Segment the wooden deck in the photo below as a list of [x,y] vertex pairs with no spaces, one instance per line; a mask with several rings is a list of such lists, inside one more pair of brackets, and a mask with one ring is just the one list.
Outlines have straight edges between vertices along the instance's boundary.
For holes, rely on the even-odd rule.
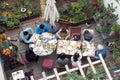
[[[37,80],[41,78],[42,76],[42,74],[41,74],[43,70],[41,67],[41,64],[42,60],[44,57],[40,57],[39,59],[39,63],[33,62],[27,65],[21,66],[11,70],[12,69],[6,68],[5,69],[5,70],[7,78],[10,78],[11,76],[11,72],[22,69],[25,71],[27,71],[31,69],[34,69],[34,74],[35,80]],[[39,17],[37,18],[22,22],[21,24],[21,28],[9,31],[5,31],[7,32],[7,36],[10,37],[17,39],[18,39],[19,32],[23,29],[27,27],[33,27],[31,28],[35,29],[35,26],[41,22],[39,21],[41,21]],[[95,37],[94,42],[95,40],[95,46],[98,44],[102,44],[103,42],[101,38],[99,33],[95,30],[95,24],[92,24],[92,27],[89,27],[95,31]],[[17,42],[12,42],[15,44],[19,47],[18,55],[19,54],[20,55],[25,52],[25,51],[28,46],[26,44],[19,42],[21,43]],[[52,55],[46,56],[45,57],[50,57],[54,59],[56,59],[56,56],[55,51]],[[53,73],[53,70],[48,70],[50,71],[46,71],[47,75],[51,75],[49,74]],[[79,26],[83,27],[82,28],[82,30],[88,27],[84,26],[86,25],[84,24]],[[109,59],[108,60],[111,58],[109,57],[108,56]],[[110,64],[113,65],[115,64]]]

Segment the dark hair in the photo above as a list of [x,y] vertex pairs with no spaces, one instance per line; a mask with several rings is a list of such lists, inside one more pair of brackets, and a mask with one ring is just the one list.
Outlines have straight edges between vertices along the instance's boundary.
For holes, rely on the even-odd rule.
[[87,29],[84,33],[85,34],[89,34],[90,33]]
[[73,60],[76,62],[77,61],[79,57],[79,53],[76,52],[73,56]]
[[65,53],[61,53],[58,57],[58,58],[62,59],[62,60],[66,58],[66,57]]
[[80,35],[77,34],[73,36],[75,41],[76,41],[80,40]]
[[67,33],[66,29],[64,28],[62,28],[61,33]]
[[24,31],[23,33],[24,35],[28,35],[28,31]]
[[86,30],[83,35],[86,36],[88,36],[92,34],[87,30]]
[[42,29],[44,29],[44,24],[40,24],[39,28]]

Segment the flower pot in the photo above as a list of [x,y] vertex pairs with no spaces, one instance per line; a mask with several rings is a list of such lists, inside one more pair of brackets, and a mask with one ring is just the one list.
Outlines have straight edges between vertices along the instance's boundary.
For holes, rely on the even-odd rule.
[[120,60],[115,60],[115,63],[119,65],[120,67]]
[[89,20],[86,21],[86,26],[89,27],[91,27],[91,21]]

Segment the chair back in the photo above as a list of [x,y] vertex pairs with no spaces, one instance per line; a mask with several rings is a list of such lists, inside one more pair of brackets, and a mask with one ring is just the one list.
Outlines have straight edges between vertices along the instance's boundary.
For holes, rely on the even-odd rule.
[[72,39],[73,35],[75,35],[76,34],[81,36],[81,27],[79,26],[71,26],[70,29],[70,35]]

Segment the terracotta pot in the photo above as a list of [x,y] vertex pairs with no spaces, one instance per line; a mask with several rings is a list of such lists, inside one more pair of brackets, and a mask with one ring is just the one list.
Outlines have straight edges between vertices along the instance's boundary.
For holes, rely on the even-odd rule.
[[117,33],[114,31],[110,31],[109,36],[111,36]]
[[119,65],[120,65],[120,60],[115,60],[115,63]]

